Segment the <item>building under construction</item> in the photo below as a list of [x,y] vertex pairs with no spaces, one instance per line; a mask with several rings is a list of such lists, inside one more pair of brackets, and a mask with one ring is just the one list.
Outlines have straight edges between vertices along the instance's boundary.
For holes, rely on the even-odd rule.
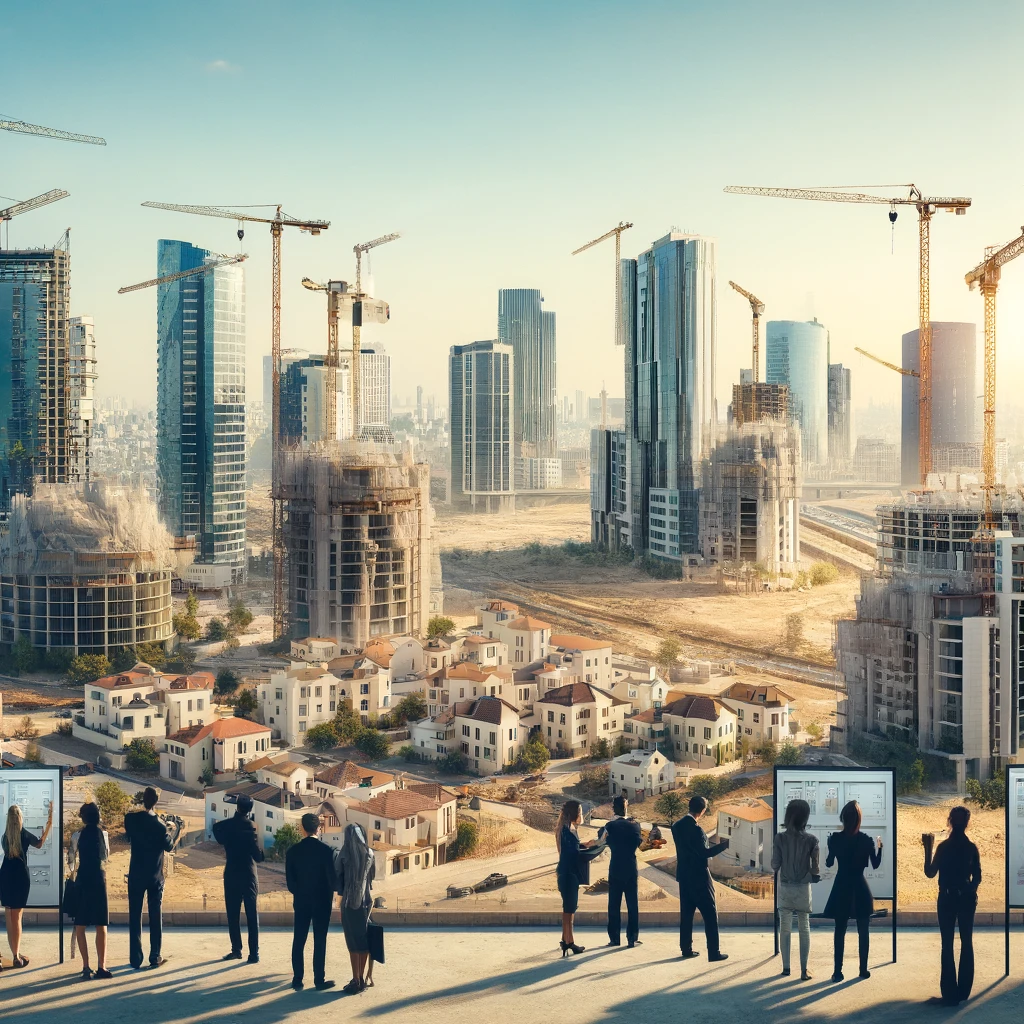
[[789,418],[789,387],[783,384],[746,381],[733,385],[731,410],[734,423],[738,426],[767,417],[783,421]]
[[431,511],[429,499],[430,467],[396,455],[392,447],[364,442],[326,442],[297,449],[280,449],[276,456],[285,561],[287,632],[294,636],[331,637],[347,648],[361,648],[371,637],[424,632],[428,623],[431,591]]
[[799,503],[800,499],[800,441],[798,431],[784,421],[766,419],[730,427],[703,464],[700,498],[700,537],[701,553],[707,564],[742,563],[759,564],[772,573],[793,570],[800,557]]
[[0,642],[12,644],[20,637],[27,637],[34,647],[110,655],[121,648],[152,642],[167,644],[173,639],[171,581],[176,566],[172,539],[159,521],[156,505],[140,490],[108,488],[100,484],[37,484],[34,495],[14,495],[6,530],[0,537]]

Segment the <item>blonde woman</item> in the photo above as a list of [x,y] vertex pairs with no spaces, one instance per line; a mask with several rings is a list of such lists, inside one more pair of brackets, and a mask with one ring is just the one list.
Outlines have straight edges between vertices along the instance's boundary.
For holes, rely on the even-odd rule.
[[40,848],[45,844],[52,826],[53,806],[51,801],[47,821],[42,835],[38,838],[25,829],[22,811],[18,805],[11,805],[8,811],[5,831],[0,842],[4,858],[0,866],[0,902],[6,909],[5,919],[7,935],[13,958],[11,966],[15,968],[28,966],[29,960],[20,954],[23,909],[27,906],[30,890],[30,877],[27,865],[27,855],[30,848]]

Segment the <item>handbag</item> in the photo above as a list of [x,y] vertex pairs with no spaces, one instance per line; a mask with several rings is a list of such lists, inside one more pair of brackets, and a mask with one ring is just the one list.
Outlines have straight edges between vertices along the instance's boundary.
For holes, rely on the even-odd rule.
[[385,964],[384,941],[384,931],[383,926],[369,919],[367,925],[367,942],[369,955],[373,961],[381,964]]
[[78,912],[79,892],[75,877],[68,877],[65,882],[62,904],[62,913],[73,920]]

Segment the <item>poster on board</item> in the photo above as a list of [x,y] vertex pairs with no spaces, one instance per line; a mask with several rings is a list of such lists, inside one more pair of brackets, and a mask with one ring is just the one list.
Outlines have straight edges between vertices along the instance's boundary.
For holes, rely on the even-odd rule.
[[[28,849],[27,862],[31,883],[28,907],[56,907],[60,904],[62,883],[61,844],[61,769],[55,766],[35,766],[31,768],[0,768],[0,821],[5,826],[9,807],[16,804],[22,809],[25,829],[37,837],[41,836],[45,828],[51,805],[53,805],[53,824],[50,834],[42,847]],[[0,848],[0,863],[3,856]]]
[[1024,765],[1014,765],[1008,767],[1007,804],[1007,841],[1006,859],[1008,878],[1008,907],[1017,908],[1024,908]]
[[895,899],[895,788],[893,772],[889,769],[846,769],[800,767],[777,767],[775,775],[775,793],[776,831],[782,831],[786,806],[794,799],[805,799],[811,808],[807,831],[819,837],[821,881],[812,886],[812,913],[819,914],[824,911],[838,866],[826,867],[829,834],[842,829],[839,815],[842,807],[851,800],[857,800],[862,812],[862,831],[873,839],[880,838],[883,844],[883,857],[878,869],[867,866],[865,877],[875,899]]

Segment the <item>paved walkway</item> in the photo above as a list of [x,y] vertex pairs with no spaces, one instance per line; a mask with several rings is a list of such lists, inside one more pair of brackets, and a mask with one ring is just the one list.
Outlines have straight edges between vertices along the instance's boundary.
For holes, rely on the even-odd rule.
[[673,930],[648,930],[641,948],[607,949],[602,932],[580,929],[576,938],[593,949],[578,957],[560,960],[554,931],[480,929],[466,930],[389,930],[386,936],[388,964],[376,967],[376,987],[355,998],[341,995],[348,962],[340,929],[329,935],[328,974],[340,983],[332,992],[290,990],[289,933],[273,929],[264,935],[261,966],[221,962],[226,935],[204,929],[168,931],[164,950],[170,961],[162,969],[135,972],[124,966],[128,941],[124,929],[113,929],[110,940],[114,981],[77,981],[78,960],[50,967],[44,961],[55,953],[55,935],[36,930],[27,935],[23,950],[34,960],[28,969],[0,973],[0,1019],[35,1024],[74,1019],[75,1024],[198,1024],[245,1021],[261,1024],[332,1019],[447,1024],[455,1020],[556,1022],[562,1024],[656,1024],[695,1020],[725,1024],[729,1021],[756,1019],[760,1022],[849,1021],[858,1024],[964,1021],[1018,1024],[1024,1004],[1024,934],[1015,934],[1014,978],[1002,980],[1002,932],[978,933],[978,973],[972,1001],[956,1011],[923,1004],[938,988],[938,934],[910,929],[901,935],[900,965],[888,964],[888,934],[873,932],[872,978],[858,982],[851,951],[847,983],[829,984],[831,937],[816,928],[812,934],[811,983],[779,978],[779,960],[771,958],[772,935],[755,931],[726,933],[724,946],[732,959],[709,967],[704,958],[681,962]]

